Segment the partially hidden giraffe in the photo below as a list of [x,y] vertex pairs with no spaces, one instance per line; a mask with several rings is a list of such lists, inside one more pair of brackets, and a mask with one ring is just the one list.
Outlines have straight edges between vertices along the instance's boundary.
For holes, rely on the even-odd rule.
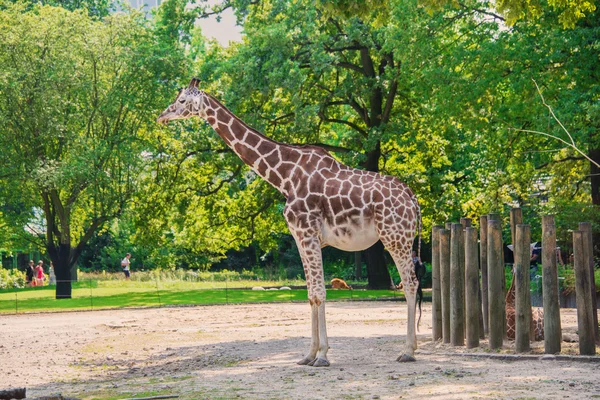
[[417,225],[421,231],[419,204],[413,192],[397,178],[352,168],[340,163],[321,147],[308,145],[291,145],[275,142],[244,123],[216,99],[198,88],[199,79],[193,78],[188,87],[180,90],[175,100],[158,118],[158,123],[167,123],[172,120],[189,118],[197,116],[206,120],[226,143],[247,165],[284,195],[287,200],[283,213],[291,233],[295,240],[303,263],[311,309],[311,342],[308,354],[297,363],[318,367],[330,365],[327,356],[329,347],[326,329],[325,306],[326,294],[321,251],[321,247],[330,246],[347,251],[359,251],[369,248],[380,239],[391,255],[402,278],[408,307],[408,325],[405,351],[397,358],[399,362],[415,361],[414,355],[417,345],[415,326],[417,280],[411,258],[411,251]]
[[[516,334],[516,302],[515,298],[516,284],[515,271],[513,266],[513,272],[511,285],[507,293],[505,300],[505,304],[507,328],[507,338],[511,340],[515,340]],[[531,331],[533,340],[540,341],[544,339],[544,316],[543,309],[537,308],[532,308],[531,315]]]

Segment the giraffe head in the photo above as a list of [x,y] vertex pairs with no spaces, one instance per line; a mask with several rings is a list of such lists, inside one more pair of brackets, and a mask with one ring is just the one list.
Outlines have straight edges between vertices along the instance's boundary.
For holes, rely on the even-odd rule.
[[187,88],[181,88],[174,102],[162,112],[158,118],[157,122],[161,124],[167,124],[169,121],[177,119],[187,119],[195,115],[202,116],[204,109],[204,92],[198,89],[199,80],[197,78],[193,78]]

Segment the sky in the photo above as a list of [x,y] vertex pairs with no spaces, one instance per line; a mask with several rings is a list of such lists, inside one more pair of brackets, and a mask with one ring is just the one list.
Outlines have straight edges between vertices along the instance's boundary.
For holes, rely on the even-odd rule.
[[[235,15],[231,9],[227,9],[222,13],[220,22],[217,22],[215,15],[205,19],[200,19],[198,23],[202,29],[203,35],[207,37],[216,39],[221,45],[226,46],[228,45],[230,41],[241,41],[241,27],[237,26]],[[211,1],[208,3],[213,3],[216,1]]]

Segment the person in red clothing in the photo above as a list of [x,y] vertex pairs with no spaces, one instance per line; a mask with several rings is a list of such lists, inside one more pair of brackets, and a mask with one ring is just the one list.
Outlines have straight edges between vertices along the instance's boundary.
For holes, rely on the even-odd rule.
[[34,286],[43,286],[44,278],[43,262],[44,261],[40,260],[35,268],[34,281]]

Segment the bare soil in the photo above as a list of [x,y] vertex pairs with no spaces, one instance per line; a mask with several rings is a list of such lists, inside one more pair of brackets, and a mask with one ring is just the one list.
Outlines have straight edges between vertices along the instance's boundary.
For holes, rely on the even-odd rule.
[[[478,349],[456,348],[432,341],[430,304],[425,305],[418,341],[417,362],[400,364],[394,360],[402,352],[406,331],[406,304],[399,302],[328,302],[327,307],[330,368],[317,368],[295,365],[308,349],[310,338],[309,305],[305,304],[232,305],[15,315],[0,317],[0,389],[27,387],[29,397],[57,394],[79,398],[126,398],[165,395],[176,395],[183,399],[387,399],[410,398],[469,399],[482,398],[527,399],[600,398],[600,362],[565,360],[504,360],[485,358],[490,353],[485,340]],[[562,309],[563,332],[576,339],[576,311],[571,309]],[[577,343],[563,343],[563,354],[577,354]],[[532,354],[543,354],[543,342],[535,342]],[[501,353],[514,354],[514,343],[508,342]],[[463,357],[457,353],[480,353],[482,357]]]

